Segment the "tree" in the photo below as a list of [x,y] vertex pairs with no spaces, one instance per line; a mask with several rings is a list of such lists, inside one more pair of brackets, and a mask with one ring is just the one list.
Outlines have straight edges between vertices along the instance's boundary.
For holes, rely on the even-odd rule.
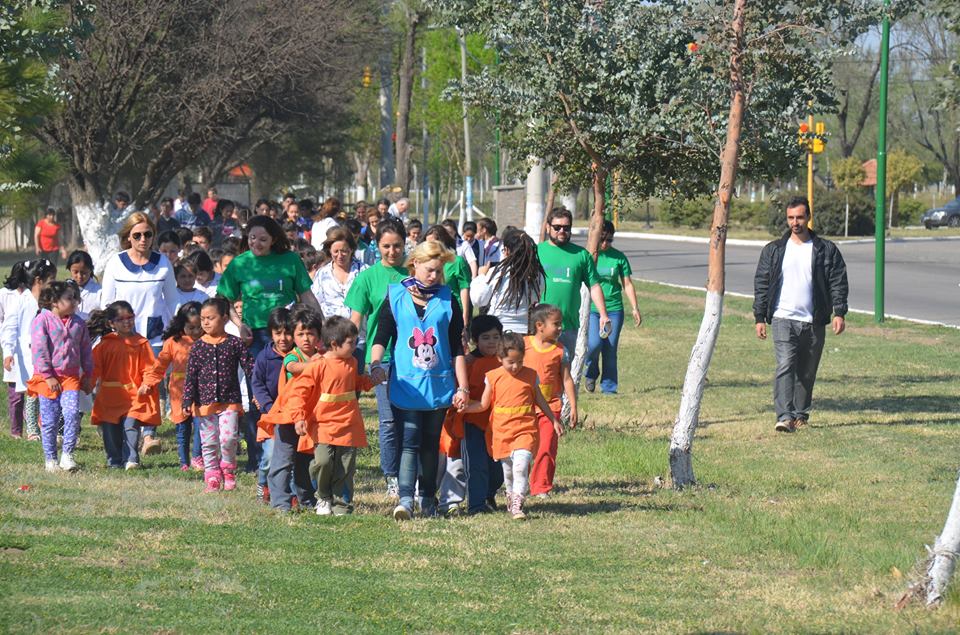
[[411,176],[410,164],[413,147],[408,141],[408,135],[414,80],[418,58],[417,41],[418,33],[428,16],[428,12],[418,0],[405,0],[399,3],[399,9],[402,15],[403,30],[400,62],[397,113],[396,138],[396,180],[405,196],[409,189]]
[[897,148],[888,154],[886,172],[886,189],[890,197],[888,227],[892,227],[894,223],[894,210],[896,209],[900,191],[907,186],[916,182],[920,178],[924,168],[922,161],[917,157]]
[[41,140],[64,156],[70,171],[69,186],[85,243],[99,269],[118,247],[115,234],[121,212],[106,203],[116,186],[125,180],[131,185],[135,208],[154,200],[172,178],[211,149],[229,142],[230,136],[262,112],[266,99],[294,113],[303,87],[322,85],[339,86],[354,76],[371,8],[367,3],[342,0],[280,0],[266,4],[259,0],[241,0],[225,3],[208,0],[172,0],[148,5],[136,0],[105,0],[97,3],[93,32],[78,48],[77,58],[61,57],[58,87],[70,97],[37,133]]
[[845,195],[845,208],[844,237],[849,235],[849,194],[861,187],[866,176],[861,161],[857,158],[852,156],[848,156],[840,160],[836,161],[832,164],[832,177],[837,186]]

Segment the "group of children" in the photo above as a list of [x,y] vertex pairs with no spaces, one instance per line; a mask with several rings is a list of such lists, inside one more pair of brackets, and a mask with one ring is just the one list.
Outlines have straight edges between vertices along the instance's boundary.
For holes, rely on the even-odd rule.
[[[10,381],[11,431],[19,436],[25,419],[28,436],[42,439],[47,471],[78,469],[74,455],[83,412],[89,411],[101,434],[108,467],[134,469],[140,466],[138,447],[141,426],[158,426],[162,419],[158,387],[166,382],[182,471],[202,466],[205,493],[235,489],[244,375],[251,383],[252,401],[260,413],[257,439],[263,450],[258,472],[257,498],[280,511],[314,507],[319,516],[352,512],[357,449],[368,446],[357,395],[374,387],[375,380],[362,372],[355,357],[358,329],[351,321],[334,315],[326,320],[306,305],[274,308],[269,321],[272,343],[254,359],[236,334],[230,334],[230,303],[221,297],[185,297],[163,335],[163,346],[157,357],[147,339],[136,333],[132,306],[120,299],[99,310],[88,299],[98,289],[89,255],[75,251],[66,262],[72,279],[57,282],[55,266],[44,260],[17,263],[0,297],[5,370],[12,373],[14,361],[23,366]],[[469,327],[474,349],[468,356],[470,403],[459,411],[451,407],[444,425],[441,450],[450,461],[462,458],[463,470],[454,476],[466,496],[470,515],[496,509],[495,493],[506,483],[508,512],[521,519],[526,495],[545,495],[553,486],[562,395],[569,399],[576,424],[576,399],[571,376],[558,340],[562,315],[556,307],[541,304],[532,311],[530,337],[504,331],[499,319],[491,315],[476,316]],[[181,260],[176,275],[186,293],[196,273]],[[8,352],[28,338],[16,360]],[[62,454],[57,454],[62,425]]]

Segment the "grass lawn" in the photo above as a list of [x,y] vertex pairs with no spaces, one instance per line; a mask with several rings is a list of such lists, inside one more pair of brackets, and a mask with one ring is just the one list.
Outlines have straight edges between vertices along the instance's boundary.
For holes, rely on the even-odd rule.
[[[915,604],[898,613],[892,608],[914,567],[943,524],[960,462],[957,398],[960,388],[960,331],[895,322],[880,327],[854,314],[843,337],[827,337],[811,426],[794,435],[775,434],[771,409],[772,343],[755,340],[748,301],[729,297],[694,450],[699,487],[682,493],[654,487],[654,478],[667,475],[667,446],[685,365],[702,314],[702,295],[649,284],[638,284],[645,326],[623,333],[619,396],[584,395],[585,426],[561,440],[556,496],[529,504],[530,520],[514,523],[506,515],[393,523],[381,488],[375,447],[361,454],[356,515],[341,519],[298,514],[282,517],[254,504],[254,479],[244,474],[237,492],[202,496],[199,476],[179,472],[170,426],[162,428],[165,451],[134,473],[107,472],[95,429],[84,426],[79,474],[45,474],[40,445],[0,438],[0,632],[370,632],[391,631],[470,632],[951,632],[960,623],[960,594],[955,590],[940,611],[928,611]],[[362,401],[373,443],[373,400]]]

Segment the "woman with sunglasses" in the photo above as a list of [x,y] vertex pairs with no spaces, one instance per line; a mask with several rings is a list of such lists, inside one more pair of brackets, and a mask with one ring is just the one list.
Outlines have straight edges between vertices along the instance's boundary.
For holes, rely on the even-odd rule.
[[[177,285],[173,267],[167,257],[153,248],[156,231],[151,218],[143,212],[134,212],[125,221],[118,235],[122,251],[112,257],[105,266],[102,279],[101,306],[106,306],[117,300],[124,300],[130,304],[134,311],[136,333],[148,339],[156,355],[162,347],[162,333],[174,314],[178,301]],[[160,443],[155,434],[155,426],[143,426],[143,455],[160,453]]]
[[624,291],[632,307],[632,316],[636,326],[640,326],[642,319],[639,309],[635,290],[631,279],[632,271],[629,261],[623,253],[612,247],[615,229],[611,221],[604,221],[601,234],[599,250],[596,267],[610,322],[609,333],[603,338],[600,328],[600,316],[595,305],[592,304],[589,318],[587,362],[585,374],[585,387],[590,392],[595,391],[597,379],[600,378],[601,391],[605,394],[615,394],[618,388],[617,357],[618,343],[624,320],[624,306],[622,298]]

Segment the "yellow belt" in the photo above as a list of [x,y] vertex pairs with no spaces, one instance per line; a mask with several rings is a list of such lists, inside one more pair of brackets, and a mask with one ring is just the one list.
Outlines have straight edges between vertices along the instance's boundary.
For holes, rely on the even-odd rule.
[[553,386],[549,384],[540,384],[539,387],[541,392],[545,399],[550,399],[553,394]]
[[322,393],[319,397],[318,401],[328,403],[345,402],[356,401],[357,397],[355,391],[336,394],[332,393]]
[[124,384],[120,382],[110,381],[105,382],[101,382],[100,385],[102,387],[108,387],[113,388],[113,387],[129,389],[136,389],[137,385],[132,383],[128,384]]
[[513,415],[514,414],[528,414],[533,412],[533,407],[529,405],[523,405],[525,406],[505,407],[495,406],[493,410],[496,413]]
[[171,378],[185,378],[186,373],[184,372],[171,372],[170,375]]

